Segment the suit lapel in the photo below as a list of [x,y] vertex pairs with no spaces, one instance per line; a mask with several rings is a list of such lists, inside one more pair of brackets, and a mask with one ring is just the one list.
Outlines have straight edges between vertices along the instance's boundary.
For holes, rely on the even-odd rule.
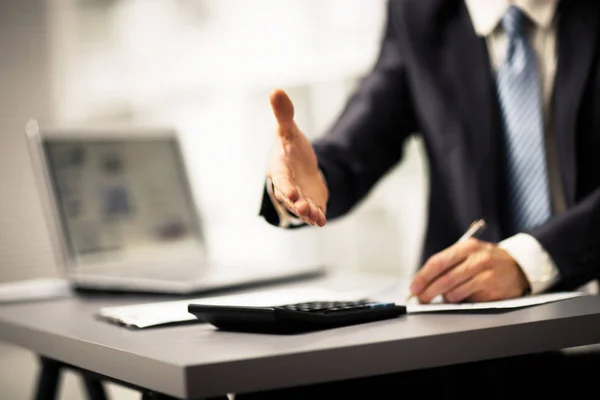
[[446,81],[451,85],[451,101],[456,102],[459,112],[466,139],[465,144],[470,153],[469,174],[477,183],[481,217],[486,218],[490,227],[484,235],[484,239],[496,241],[501,239],[501,230],[499,226],[498,199],[498,167],[500,122],[497,111],[498,106],[494,80],[485,39],[477,36],[472,26],[470,18],[463,2],[459,4],[456,17],[449,19],[444,37],[448,45],[440,47],[445,54],[441,58],[447,62],[448,74]]
[[558,16],[557,49],[559,56],[555,83],[554,98],[555,124],[558,153],[561,174],[567,205],[571,206],[575,203],[576,189],[576,146],[577,116],[593,57],[597,34],[598,10],[589,3],[582,1],[563,1],[561,3]]

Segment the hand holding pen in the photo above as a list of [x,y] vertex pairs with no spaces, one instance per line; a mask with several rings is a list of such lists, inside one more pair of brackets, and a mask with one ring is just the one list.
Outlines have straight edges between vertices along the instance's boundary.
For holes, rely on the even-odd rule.
[[494,243],[482,241],[475,238],[486,228],[485,220],[479,220],[474,222],[458,241],[451,246],[432,256],[416,274],[410,286],[411,294],[422,303],[428,303],[436,297],[441,295],[446,302],[454,303],[465,301],[492,301],[521,296],[529,287],[529,283],[524,273],[509,253]]

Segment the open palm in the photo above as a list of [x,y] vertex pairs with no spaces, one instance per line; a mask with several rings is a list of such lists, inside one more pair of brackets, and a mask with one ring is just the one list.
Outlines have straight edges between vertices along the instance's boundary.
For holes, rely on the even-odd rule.
[[274,115],[277,121],[275,150],[269,168],[269,175],[273,183],[275,196],[288,210],[304,220],[307,224],[322,226],[326,224],[326,206],[328,198],[328,192],[326,184],[319,170],[317,158],[311,143],[299,129],[294,121],[294,106],[290,99],[284,91],[277,89],[271,93],[270,100]]

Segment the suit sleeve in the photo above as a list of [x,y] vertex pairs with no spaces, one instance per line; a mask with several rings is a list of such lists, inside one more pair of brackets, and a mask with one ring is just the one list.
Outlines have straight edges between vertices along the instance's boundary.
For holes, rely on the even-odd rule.
[[[396,7],[397,2],[389,1],[385,31],[378,58],[372,70],[360,83],[359,87],[351,97],[337,121],[328,134],[313,143],[320,168],[326,179],[329,191],[329,199],[327,207],[327,218],[332,219],[344,215],[363,199],[377,181],[391,169],[401,158],[405,139],[417,129],[407,82],[407,75],[403,56],[401,12]],[[260,213],[269,223],[278,224],[278,217],[268,196],[264,196]]]
[[549,254],[559,271],[560,277],[555,284],[548,290],[572,290],[594,279],[600,278],[600,189],[596,189],[573,208],[552,219],[547,223],[531,232]]

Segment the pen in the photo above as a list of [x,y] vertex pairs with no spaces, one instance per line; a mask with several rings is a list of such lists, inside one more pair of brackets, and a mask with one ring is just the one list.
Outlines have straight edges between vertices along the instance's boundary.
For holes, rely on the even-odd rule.
[[[465,232],[458,240],[457,243],[462,242],[470,238],[476,237],[482,233],[487,226],[485,220],[480,219],[473,222]],[[412,293],[407,300],[407,304],[414,296]]]
[[464,234],[459,238],[457,242],[461,242],[466,240],[470,238],[477,237],[486,228],[486,224],[485,220],[481,219],[478,220],[473,222]]

